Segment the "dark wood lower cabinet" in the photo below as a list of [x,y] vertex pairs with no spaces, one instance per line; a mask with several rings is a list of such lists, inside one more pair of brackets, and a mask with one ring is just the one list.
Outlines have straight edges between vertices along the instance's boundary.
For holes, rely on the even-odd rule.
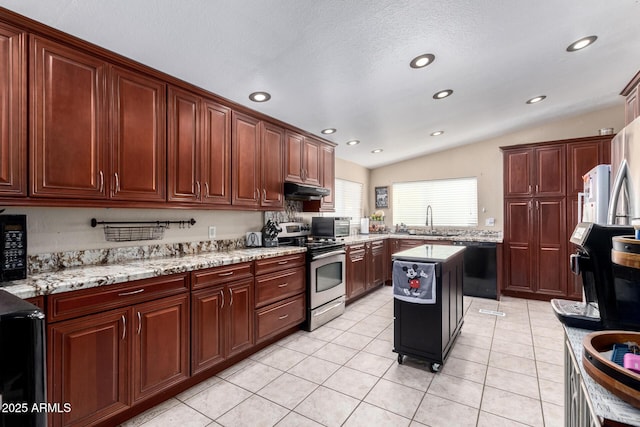
[[191,345],[192,375],[204,371],[249,348],[254,345],[253,330],[253,277],[226,284],[206,288],[192,292],[192,338]]
[[184,380],[189,377],[189,298],[188,294],[174,296],[138,305],[133,308],[136,331],[133,337],[133,381],[133,403],[160,392],[165,389]]
[[129,387],[129,356],[131,328],[127,322],[132,311],[128,308],[120,309],[61,322],[48,326],[48,399],[49,403],[70,404],[72,410],[67,413],[50,413],[49,423],[52,426],[88,425],[104,420],[128,408],[130,404]]
[[347,301],[364,293],[367,289],[366,282],[367,278],[366,271],[367,266],[365,244],[361,243],[362,244],[347,245],[346,250],[346,295]]

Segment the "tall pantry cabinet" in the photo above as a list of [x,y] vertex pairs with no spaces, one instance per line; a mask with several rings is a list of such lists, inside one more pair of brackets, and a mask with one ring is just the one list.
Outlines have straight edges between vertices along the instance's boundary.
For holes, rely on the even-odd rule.
[[563,297],[579,299],[581,290],[568,268],[569,254],[575,250],[569,243],[570,236],[577,223],[577,193],[582,190],[582,176],[596,165],[609,162],[611,136],[599,136],[544,143],[501,147],[504,157],[504,278],[503,293],[507,295],[544,299]]

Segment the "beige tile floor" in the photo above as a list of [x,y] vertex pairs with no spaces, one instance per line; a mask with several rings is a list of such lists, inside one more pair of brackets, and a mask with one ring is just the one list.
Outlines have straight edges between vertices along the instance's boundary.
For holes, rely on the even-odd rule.
[[[125,423],[124,427],[181,426],[386,426],[563,426],[563,330],[546,302],[507,298],[497,301],[465,297],[465,324],[451,354],[439,373],[431,374],[427,363],[406,357],[403,365],[397,364],[397,355],[392,352],[393,334],[393,299],[390,287],[384,287],[349,306],[343,316],[312,332],[299,331],[196,386]],[[505,316],[479,313],[481,308],[503,312]]]

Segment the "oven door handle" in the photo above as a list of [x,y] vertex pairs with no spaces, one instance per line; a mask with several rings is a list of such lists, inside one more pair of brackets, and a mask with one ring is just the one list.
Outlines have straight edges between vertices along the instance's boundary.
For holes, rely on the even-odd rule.
[[314,313],[313,316],[316,317],[324,314],[343,304],[343,301],[341,301],[336,304],[332,305],[332,306],[325,309],[320,312]]
[[330,257],[338,255],[346,254],[345,250],[336,250],[338,251],[334,251],[322,254],[315,256],[312,257],[312,261],[314,261]]

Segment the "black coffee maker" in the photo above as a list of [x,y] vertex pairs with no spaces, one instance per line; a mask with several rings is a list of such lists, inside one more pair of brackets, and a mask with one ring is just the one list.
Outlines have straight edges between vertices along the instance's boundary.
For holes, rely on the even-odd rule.
[[[629,295],[629,286],[621,287],[620,282],[621,269],[612,262],[613,238],[617,236],[634,235],[634,229],[629,226],[607,225],[600,225],[593,223],[580,223],[576,227],[571,237],[570,241],[578,247],[577,253],[571,255],[570,262],[572,272],[581,277],[583,285],[584,300],[580,302],[555,299],[551,301],[552,308],[559,320],[568,326],[592,330],[613,329],[640,330],[640,320],[635,316],[630,315],[630,311],[621,307],[635,306],[637,311],[640,306],[640,269],[631,273],[635,278],[638,291],[633,295]],[[629,271],[624,271],[629,281]]]

